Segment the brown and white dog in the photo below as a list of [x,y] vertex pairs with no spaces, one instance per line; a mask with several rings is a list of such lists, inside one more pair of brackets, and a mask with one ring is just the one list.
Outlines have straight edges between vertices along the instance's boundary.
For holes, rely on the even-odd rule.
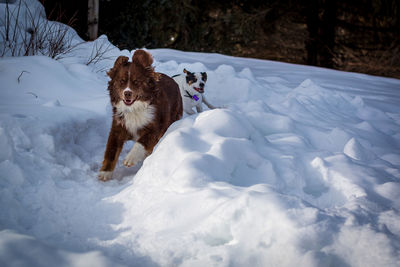
[[195,114],[192,107],[196,107],[196,111],[199,113],[203,111],[202,103],[206,104],[208,108],[212,109],[216,108],[207,101],[204,95],[204,90],[207,79],[207,73],[205,72],[195,73],[197,72],[191,72],[185,69],[183,74],[174,75],[172,77],[178,85],[180,90],[181,95],[183,104],[183,109],[186,113],[190,115]]
[[123,164],[128,167],[132,166],[145,159],[145,157],[152,153],[154,147],[172,123],[182,117],[182,102],[178,86],[173,79],[161,73],[154,72],[152,55],[143,50],[136,50],[132,58],[132,62],[128,62],[129,58],[124,56],[118,57],[114,64],[113,68],[107,73],[111,79],[108,84],[108,88],[113,111],[113,120],[106,147],[103,163],[99,173],[99,179],[105,181],[112,178],[112,174],[123,146],[127,140],[132,140],[136,141],[133,147],[124,160]]

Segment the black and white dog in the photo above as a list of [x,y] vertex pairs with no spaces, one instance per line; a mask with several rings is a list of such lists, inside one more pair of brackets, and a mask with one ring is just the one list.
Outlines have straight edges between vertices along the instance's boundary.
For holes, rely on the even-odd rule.
[[183,105],[183,109],[186,113],[190,115],[195,114],[192,107],[196,107],[196,111],[199,113],[203,111],[202,103],[204,103],[208,108],[213,109],[217,108],[208,102],[205,98],[204,94],[204,90],[205,84],[207,80],[207,72],[193,73],[184,69],[183,72],[185,73],[172,76],[176,83],[178,84],[182,98]]

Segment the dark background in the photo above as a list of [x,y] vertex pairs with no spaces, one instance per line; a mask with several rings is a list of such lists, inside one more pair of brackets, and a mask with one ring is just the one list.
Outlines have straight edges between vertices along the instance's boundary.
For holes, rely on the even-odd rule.
[[[216,52],[229,55],[276,60],[287,62],[312,65],[350,71],[400,78],[400,0],[312,0],[306,1],[272,0],[263,1],[255,0],[246,1],[190,0],[144,0],[140,1],[122,0],[100,0],[99,25],[99,35],[106,34],[112,43],[122,49],[147,48],[172,48],[187,51]],[[87,0],[42,0],[50,19],[70,24],[83,39],[87,39]]]

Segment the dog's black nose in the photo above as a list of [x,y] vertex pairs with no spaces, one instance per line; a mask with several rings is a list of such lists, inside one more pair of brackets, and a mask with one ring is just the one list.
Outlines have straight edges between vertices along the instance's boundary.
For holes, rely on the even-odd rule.
[[128,98],[132,97],[132,92],[130,90],[126,90],[124,93],[124,95],[127,99]]
[[200,83],[199,85],[202,89],[204,87],[204,83]]

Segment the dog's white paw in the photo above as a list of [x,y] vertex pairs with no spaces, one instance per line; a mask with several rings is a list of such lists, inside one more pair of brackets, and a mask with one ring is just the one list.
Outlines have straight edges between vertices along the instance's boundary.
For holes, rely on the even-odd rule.
[[101,181],[107,181],[113,178],[112,177],[113,172],[111,171],[100,171],[98,175],[98,179]]
[[131,150],[123,161],[123,163],[126,167],[130,167],[135,165],[141,161],[144,160],[147,155],[147,153],[142,144],[136,142]]
[[196,113],[196,112],[191,109],[184,109],[184,110],[188,115],[192,115]]

